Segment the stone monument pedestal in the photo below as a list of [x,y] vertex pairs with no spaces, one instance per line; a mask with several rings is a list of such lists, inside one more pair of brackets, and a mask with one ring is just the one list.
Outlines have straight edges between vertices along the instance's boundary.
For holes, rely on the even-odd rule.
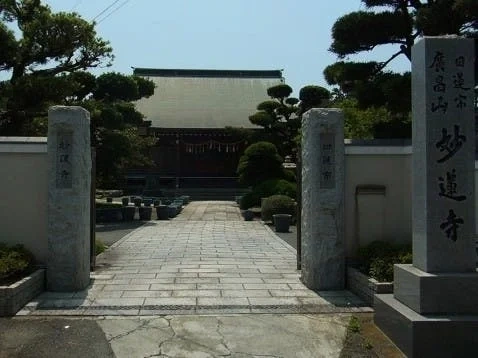
[[473,357],[478,356],[478,272],[468,273],[427,273],[411,265],[394,265],[394,294],[383,294],[375,295],[375,314],[374,321],[394,342],[408,357]]
[[442,357],[478,357],[478,315],[452,314],[427,315],[418,313],[399,301],[391,294],[375,295],[374,307],[375,305],[374,323],[409,357],[431,357],[435,358]]

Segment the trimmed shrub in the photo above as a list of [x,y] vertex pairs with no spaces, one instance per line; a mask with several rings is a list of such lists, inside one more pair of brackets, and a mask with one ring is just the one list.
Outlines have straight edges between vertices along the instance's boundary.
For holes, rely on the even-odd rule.
[[251,207],[260,206],[260,204],[261,196],[259,195],[255,192],[249,192],[242,196],[240,200],[240,208],[241,210],[245,210],[251,208]]
[[296,205],[295,201],[291,198],[285,195],[273,195],[264,200],[264,202],[262,206],[262,210],[261,215],[263,221],[272,221],[273,215],[276,214],[290,214],[294,219],[296,212]]
[[106,209],[117,208],[121,208],[122,206],[122,204],[120,203],[115,203],[105,202],[107,203],[100,201],[96,201],[95,205],[96,207],[96,209]]
[[273,195],[286,195],[294,199],[296,196],[297,187],[295,183],[289,182],[283,179],[279,179],[270,179],[262,182],[253,188],[252,192],[245,194],[241,199],[239,203],[242,210],[248,209],[252,207],[257,207],[261,206],[261,198],[265,198],[269,197]]
[[10,247],[0,243],[0,284],[7,283],[10,278],[15,278],[25,273],[30,271],[34,263],[34,257],[32,253],[23,247],[23,245],[17,245]]
[[297,185],[284,179],[279,179],[270,179],[263,182],[259,184],[253,188],[253,192],[258,193],[256,194],[262,198],[267,197],[274,195],[286,195],[292,198],[296,198]]
[[239,182],[244,185],[249,186],[253,186],[271,178],[280,178],[284,177],[284,170],[282,166],[282,159],[278,153],[276,146],[269,142],[258,142],[251,145],[245,150],[244,155],[240,158],[237,170],[239,177]]

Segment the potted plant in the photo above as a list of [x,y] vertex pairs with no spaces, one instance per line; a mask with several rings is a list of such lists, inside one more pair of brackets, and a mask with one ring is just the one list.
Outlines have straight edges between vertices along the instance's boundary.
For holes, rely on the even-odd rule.
[[273,215],[278,214],[287,214],[291,215],[290,220],[293,220],[295,215],[296,209],[296,205],[295,201],[291,198],[285,195],[272,195],[263,201],[262,205],[261,216],[263,221],[268,222],[273,221]]
[[168,220],[169,218],[169,210],[167,205],[157,205],[156,208],[157,219],[160,220]]
[[275,227],[275,231],[278,232],[284,233],[289,231],[292,215],[288,214],[273,214],[273,222]]
[[142,202],[142,199],[137,197],[133,200],[135,206],[138,207],[140,207]]
[[252,221],[254,217],[254,214],[252,210],[246,209],[248,210],[243,210],[242,213],[243,216],[245,221]]
[[107,203],[112,203],[113,202],[113,198],[111,197],[107,197],[106,199]]
[[123,221],[132,221],[134,220],[134,216],[136,211],[136,207],[134,206],[125,206],[121,208],[123,219]]
[[139,207],[139,214],[140,220],[151,220],[152,211],[152,207],[148,206],[142,206],[144,207]]
[[124,197],[123,196],[122,201],[123,206],[128,206],[129,204],[129,199],[128,197]]

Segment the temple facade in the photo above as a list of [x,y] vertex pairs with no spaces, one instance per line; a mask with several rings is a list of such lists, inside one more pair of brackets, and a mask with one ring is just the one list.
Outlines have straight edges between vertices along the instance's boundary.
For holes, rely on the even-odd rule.
[[145,120],[150,123],[150,127],[146,128],[144,133],[155,137],[156,144],[152,151],[155,166],[149,170],[131,169],[126,175],[128,187],[163,190],[213,187],[220,188],[237,186],[237,177],[236,170],[239,159],[248,143],[228,127],[258,130],[261,128],[250,123],[248,117],[256,111],[256,105],[267,99],[267,88],[284,82],[281,70],[258,71],[254,70],[198,70],[134,68],[134,75],[143,77],[153,81],[156,86],[155,93],[152,97],[142,99],[137,102],[137,109],[146,116]]

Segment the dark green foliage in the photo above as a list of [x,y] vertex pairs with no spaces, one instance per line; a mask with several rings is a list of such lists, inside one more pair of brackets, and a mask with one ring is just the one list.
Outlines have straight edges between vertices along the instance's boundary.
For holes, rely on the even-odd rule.
[[358,333],[361,331],[361,327],[359,319],[355,316],[352,316],[350,319],[349,323],[348,330],[354,333]]
[[256,192],[251,192],[247,193],[241,197],[239,205],[241,210],[245,210],[253,207],[257,207],[260,206],[261,198],[260,194]]
[[256,125],[263,127],[263,140],[269,141],[276,145],[280,155],[284,156],[289,155],[294,157],[297,145],[296,140],[299,134],[301,123],[301,115],[310,108],[318,106],[326,106],[330,97],[330,93],[327,89],[317,86],[306,86],[300,92],[301,98],[289,97],[292,93],[292,88],[284,83],[268,88],[267,93],[272,99],[258,104],[257,108],[257,112],[249,117],[250,122]]
[[332,31],[333,41],[330,50],[342,58],[348,55],[364,51],[372,50],[375,46],[392,43],[399,43],[412,31],[412,25],[409,17],[398,12],[384,11],[379,13],[359,11],[345,15],[337,20],[333,26]]
[[117,208],[121,208],[123,204],[119,203],[107,202],[100,201],[96,201],[95,203],[96,209],[100,209]]
[[252,190],[252,191],[244,195],[241,199],[240,204],[240,208],[243,210],[253,207],[257,207],[261,205],[261,199],[269,197],[277,194],[286,195],[292,198],[295,198],[297,194],[297,186],[295,183],[288,181],[284,179],[270,179],[256,185]]
[[65,12],[53,13],[48,5],[43,4],[40,0],[0,0],[0,71],[4,71],[9,79],[0,83],[0,131],[2,135],[32,135],[31,124],[35,118],[46,116],[48,105],[68,103],[72,100],[80,100],[92,89],[87,77],[70,76],[74,73],[103,65],[110,65],[113,58],[110,44],[96,35],[95,23],[84,20],[78,14]]
[[339,61],[326,67],[324,71],[324,77],[329,85],[339,85],[344,92],[347,92],[352,89],[349,82],[362,81],[366,80],[379,70],[380,66],[378,62],[363,62],[357,63]]
[[331,96],[330,91],[323,87],[310,85],[302,88],[299,93],[299,98],[301,102],[301,114],[312,108],[326,107]]
[[267,90],[267,94],[272,98],[280,99],[281,101],[290,96],[292,92],[293,91],[291,87],[286,84],[281,84],[271,87]]
[[273,215],[276,214],[288,214],[292,215],[294,221],[296,213],[296,204],[294,200],[288,196],[284,195],[273,195],[264,200],[262,207],[261,213],[261,217],[263,221],[272,221]]
[[136,76],[131,77],[133,78],[137,85],[140,98],[147,98],[153,95],[154,94],[155,86],[154,82],[144,78]]
[[[409,113],[411,109],[411,86],[410,73],[400,74],[385,71],[386,66],[397,57],[402,55],[411,60],[411,50],[418,37],[450,34],[472,37],[478,37],[478,0],[443,0],[431,1],[417,0],[413,1],[395,0],[362,0],[368,11],[356,11],[340,17],[333,26],[332,33],[333,40],[330,50],[342,58],[365,51],[372,51],[381,45],[396,45],[396,51],[391,57],[381,62],[371,62],[361,63],[340,61],[326,68],[324,74],[329,85],[337,85],[335,99],[356,99],[360,109],[378,108],[382,107],[393,114],[392,120],[384,120],[373,131],[377,134],[375,138],[396,138],[410,137]],[[361,128],[353,128],[353,132],[362,132]]]
[[101,74],[97,79],[96,86],[93,92],[93,97],[97,100],[104,100],[108,101],[112,100],[133,101],[140,99],[138,84],[132,76],[125,76],[119,73],[110,72],[112,73]]
[[98,255],[102,253],[106,250],[107,247],[106,246],[101,240],[97,238],[95,241],[95,255]]
[[0,284],[8,282],[10,278],[19,276],[29,271],[34,263],[34,258],[32,254],[26,249],[21,245],[16,245],[10,247],[4,244],[0,244]]
[[399,245],[383,241],[375,241],[366,246],[358,249],[358,257],[360,261],[359,270],[380,282],[389,282],[393,281],[393,264],[408,264],[412,263],[412,254],[411,245]]
[[277,108],[281,107],[281,104],[280,103],[276,101],[269,100],[267,101],[262,102],[257,106],[257,110],[266,112],[267,113],[273,113]]
[[412,132],[411,119],[410,117],[406,119],[403,119],[381,120],[373,124],[372,129],[373,137],[378,139],[383,138],[399,138],[397,139],[406,138],[411,138]]
[[259,142],[251,145],[245,150],[244,155],[240,158],[237,170],[240,183],[247,186],[252,186],[271,178],[279,178],[283,177],[284,170],[282,166],[282,159],[279,155],[276,148],[272,143],[266,142]]
[[258,184],[258,185],[253,188],[253,192],[257,193],[263,198],[271,196],[277,194],[286,195],[292,198],[296,198],[297,185],[284,179],[270,179]]

